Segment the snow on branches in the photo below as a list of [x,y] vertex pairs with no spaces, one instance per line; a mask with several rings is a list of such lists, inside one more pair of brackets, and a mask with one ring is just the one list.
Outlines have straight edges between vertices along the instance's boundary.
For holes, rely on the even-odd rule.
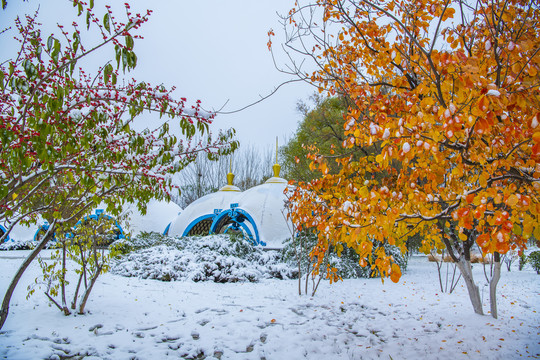
[[[94,13],[93,2],[73,1],[79,16],[86,19],[86,29],[101,34],[101,40],[91,44],[83,44],[79,25],[73,22],[71,33],[59,24],[61,37],[50,36],[45,39],[36,20],[37,14],[15,21],[21,50],[0,67],[0,219],[16,222],[39,214],[48,219],[55,218],[72,221],[74,213],[105,200],[114,210],[126,199],[138,199],[144,203],[153,197],[169,197],[174,187],[171,176],[181,170],[202,152],[214,157],[233,152],[237,146],[232,129],[213,135],[208,128],[215,116],[202,110],[200,101],[188,106],[186,98],[174,98],[172,90],[131,79],[119,81],[122,74],[136,67],[137,59],[134,50],[135,40],[142,37],[135,32],[147,21],[151,11],[144,14],[133,14],[126,3],[126,20],[118,21],[108,6],[102,19]],[[95,75],[77,66],[79,60],[93,56],[102,46],[114,49],[116,67],[107,61]],[[133,122],[145,112],[154,113],[164,118],[162,125],[153,130],[135,131]],[[169,131],[169,121],[178,120],[182,134],[174,134]]]

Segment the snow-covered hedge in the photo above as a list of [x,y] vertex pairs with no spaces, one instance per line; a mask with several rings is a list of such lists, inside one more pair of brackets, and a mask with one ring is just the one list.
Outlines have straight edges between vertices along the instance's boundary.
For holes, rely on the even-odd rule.
[[[12,240],[0,244],[0,251],[24,250],[33,250],[38,243],[32,240],[19,240],[11,241]],[[46,244],[45,249],[55,248],[57,245],[56,241],[50,241]]]
[[34,248],[35,246],[35,242],[31,240],[26,240],[28,241],[8,241],[1,244],[0,245],[0,251],[22,250],[29,250]]
[[203,237],[185,237],[179,238],[160,235],[156,233],[143,234],[131,241],[127,240],[118,241],[112,245],[117,249],[126,253],[112,262],[111,271],[116,274],[129,277],[136,277],[166,281],[176,280],[209,281],[222,283],[229,282],[254,282],[268,278],[289,279],[296,275],[294,268],[280,262],[280,253],[276,251],[264,251],[260,248],[253,247],[249,242],[242,238],[231,237],[224,235],[215,235]]
[[[222,283],[229,282],[255,282],[266,278],[292,279],[298,277],[298,266],[292,243],[287,243],[283,251],[267,250],[253,246],[243,238],[224,235],[216,235],[201,237],[172,237],[154,233],[143,233],[131,240],[127,239],[119,240],[112,244],[115,250],[123,254],[112,262],[111,271],[121,276],[168,281],[210,281]],[[358,265],[359,259],[357,254],[350,249],[344,249],[340,257],[331,253],[329,260],[332,266],[336,267],[340,276],[344,278],[371,277],[376,275],[370,267],[363,268]],[[393,255],[396,261],[404,271],[408,262],[396,247],[385,246],[385,250]],[[309,261],[307,254],[303,262]]]

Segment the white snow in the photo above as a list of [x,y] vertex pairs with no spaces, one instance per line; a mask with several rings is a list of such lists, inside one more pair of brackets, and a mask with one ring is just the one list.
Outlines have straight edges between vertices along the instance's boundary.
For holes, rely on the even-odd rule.
[[535,118],[534,116],[531,122],[531,128],[534,129],[538,126],[538,122],[537,117],[536,115]]
[[372,135],[376,135],[380,129],[381,128],[377,125],[373,123],[370,123],[369,126],[370,130],[370,134]]
[[411,148],[410,149],[410,144],[407,142],[406,141],[403,145],[403,149],[402,147],[403,153],[407,153],[409,152]]
[[486,94],[487,95],[495,96],[499,97],[501,95],[499,91],[494,89],[490,89]]
[[[387,279],[383,285],[379,279],[356,279],[330,284],[323,281],[314,297],[298,295],[297,280],[264,280],[258,283],[166,282],[124,277],[108,273],[98,280],[87,305],[88,314],[66,317],[53,307],[47,306],[45,297],[41,292],[25,301],[26,288],[38,274],[38,265],[34,262],[22,278],[12,300],[9,316],[0,335],[0,359],[56,359],[85,354],[85,359],[160,359],[195,358],[198,354],[209,359],[348,359],[499,359],[532,358],[540,356],[540,282],[538,276],[530,267],[518,272],[516,265],[509,273],[504,268],[498,288],[499,319],[474,314],[462,281],[453,294],[440,292],[435,263],[429,263],[423,255],[410,258],[408,269],[396,285]],[[4,292],[27,251],[0,252],[0,293]],[[473,264],[474,277],[480,282],[482,300],[486,309],[489,303],[488,287],[483,284],[483,273],[481,264]]]

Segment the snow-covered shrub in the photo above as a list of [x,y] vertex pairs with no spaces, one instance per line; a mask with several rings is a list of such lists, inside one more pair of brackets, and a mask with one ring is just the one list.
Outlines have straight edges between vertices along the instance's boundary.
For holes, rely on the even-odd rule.
[[[31,240],[19,240],[21,241],[15,240],[17,241],[10,241],[0,244],[0,251],[23,250],[33,250],[37,244],[35,241]],[[51,241],[46,244],[45,249],[52,249],[57,247],[57,243],[55,241]]]
[[34,248],[35,246],[35,242],[31,240],[28,240],[24,241],[10,241],[0,244],[0,251],[22,250],[30,250]]
[[[343,278],[366,278],[379,276],[376,270],[371,270],[371,265],[376,259],[375,251],[370,259],[365,259],[369,264],[365,267],[359,266],[360,257],[353,249],[344,245],[339,257],[335,251],[330,251],[327,261],[330,266],[337,269],[337,274]],[[304,241],[304,250],[300,252],[295,251],[295,246],[298,250],[298,240],[294,241],[288,240],[283,249],[283,260],[292,267],[298,267],[297,256],[301,256],[301,267],[306,268],[311,262],[309,255],[310,251],[317,244],[317,238],[315,234],[309,233],[301,233],[298,237],[303,236],[302,241]],[[407,264],[407,257],[402,253],[398,247],[384,244],[384,248],[387,255],[391,255],[397,265],[399,265],[402,271],[406,270]],[[379,242],[374,242],[374,248],[380,246]]]
[[[267,278],[289,279],[293,277],[295,271],[280,261],[280,253],[276,251],[264,251],[260,248],[253,247],[248,241],[240,237],[230,237],[226,235],[216,235],[201,237],[171,237],[153,233],[140,235],[129,244],[132,250],[116,259],[111,268],[112,273],[124,276],[167,281],[191,280],[196,282],[201,281],[210,281],[222,283],[229,282],[254,282]],[[123,240],[121,247],[128,247]],[[121,246],[117,242],[113,246]]]
[[118,254],[123,255],[139,249],[152,247],[160,244],[164,244],[170,238],[155,232],[141,232],[139,235],[133,238],[128,237],[119,239],[113,242],[109,247],[115,250]]

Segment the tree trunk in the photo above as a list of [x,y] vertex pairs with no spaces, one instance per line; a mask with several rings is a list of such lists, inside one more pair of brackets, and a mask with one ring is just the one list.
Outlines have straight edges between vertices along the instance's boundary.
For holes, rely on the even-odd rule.
[[301,289],[301,282],[302,278],[301,269],[301,263],[299,259],[298,262],[298,286],[299,296],[303,295],[302,294]]
[[497,252],[494,255],[494,268],[493,275],[490,281],[490,309],[492,317],[498,319],[497,307],[496,290],[498,282],[500,278],[501,266],[500,260],[500,256]]
[[466,284],[469,296],[474,310],[476,314],[484,315],[478,286],[475,283],[473,277],[471,263],[461,257],[457,263],[464,280]]
[[62,309],[65,315],[67,316],[71,314],[71,313],[68,308],[66,298],[66,270],[67,272],[66,265],[66,240],[64,239],[62,246],[62,266],[61,287],[62,305]]
[[20,279],[27,268],[45,246],[52,237],[53,237],[56,225],[56,221],[54,221],[49,227],[46,233],[41,241],[38,245],[28,256],[21,265],[12,280],[5,294],[0,311],[0,328],[1,330],[7,318],[9,311],[9,306],[11,298],[16,287]]
[[101,271],[101,267],[98,267],[94,276],[90,279],[90,283],[88,287],[86,288],[80,303],[78,313],[82,315],[84,312],[85,306],[93,287],[97,280],[98,276],[99,276]]
[[[82,281],[83,277],[83,273],[82,272],[79,276],[78,282],[76,288],[71,305],[71,309],[75,310],[76,308],[76,306],[78,295]],[[83,270],[84,272],[84,269]]]

